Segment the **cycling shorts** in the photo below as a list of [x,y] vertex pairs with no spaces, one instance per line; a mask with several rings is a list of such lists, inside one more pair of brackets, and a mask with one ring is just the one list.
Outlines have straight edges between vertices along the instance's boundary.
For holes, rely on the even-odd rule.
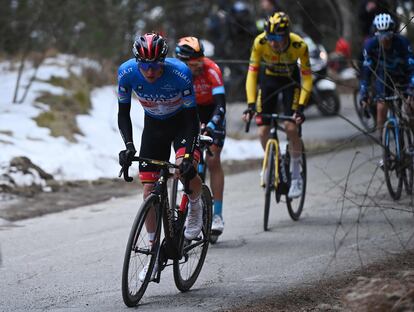
[[[260,84],[260,89],[258,99],[256,106],[257,113],[265,113],[269,114],[274,113],[282,113],[290,116],[294,114],[294,110],[298,105],[301,87],[299,70],[297,68],[290,77],[273,76],[267,75],[262,75],[262,81]],[[257,125],[270,125],[270,120],[258,118],[256,121]],[[282,98],[282,107],[279,102],[279,94]]]
[[[153,118],[146,114],[144,121],[144,127],[141,140],[141,144],[139,156],[159,160],[167,161],[170,159],[171,147],[171,143],[173,145],[177,158],[184,157],[187,142],[192,140],[193,136],[182,126],[186,123],[184,112],[182,111],[167,119],[162,120]],[[158,180],[160,168],[157,166],[143,162],[140,162],[139,167],[139,177],[142,183],[152,183]],[[200,157],[200,152],[197,146],[194,155],[194,160],[199,161]]]
[[[226,122],[224,119],[222,125],[218,125],[213,131],[213,144],[218,146],[222,148],[224,145],[225,138],[226,134]],[[213,117],[213,113],[215,109],[215,105],[205,105],[201,106],[199,105],[197,106],[199,118],[201,123],[207,124],[211,119]]]
[[384,74],[380,74],[375,81],[375,96],[374,101],[383,100],[387,97],[395,95],[395,86],[399,92],[405,93],[408,86],[409,80],[408,82],[408,77],[392,77],[388,76],[384,77]]

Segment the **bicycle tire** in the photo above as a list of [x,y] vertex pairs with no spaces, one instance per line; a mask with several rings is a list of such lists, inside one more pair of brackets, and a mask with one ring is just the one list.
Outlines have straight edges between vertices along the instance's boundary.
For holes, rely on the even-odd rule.
[[388,191],[390,195],[394,200],[398,200],[401,196],[402,190],[403,180],[398,157],[399,154],[397,148],[397,138],[396,129],[391,123],[387,123],[384,128],[383,135],[383,154],[384,174],[387,187]]
[[265,193],[264,214],[264,218],[263,227],[264,231],[268,231],[268,225],[269,213],[271,201],[271,193],[273,189],[274,191],[275,168],[275,150],[272,144],[270,147],[270,152],[267,159],[267,162],[265,174],[265,184],[266,182],[265,189]]
[[[307,169],[306,156],[306,152],[303,141],[301,140],[302,147],[301,164],[301,175],[303,182],[303,187],[301,196],[297,198],[291,199],[286,193],[286,199],[287,209],[290,216],[293,221],[298,221],[303,210],[304,205],[305,201],[306,192],[307,178]],[[287,145],[286,152],[287,158],[291,159]],[[291,178],[291,171],[290,176]]]
[[[206,257],[208,249],[210,237],[212,218],[212,197],[209,188],[203,184],[201,198],[203,202],[203,225],[200,240],[191,240],[190,244],[184,247],[189,252],[184,252],[183,259],[177,259],[173,261],[173,273],[176,286],[181,292],[186,292],[194,285],[200,273]],[[185,235],[182,232],[181,235]]]
[[[122,276],[122,295],[125,305],[129,307],[133,307],[137,305],[143,296],[150,281],[152,271],[154,267],[157,256],[157,252],[160,246],[161,218],[161,213],[156,213],[156,222],[157,226],[155,234],[155,241],[150,250],[147,233],[145,227],[145,220],[152,206],[158,212],[161,210],[156,207],[159,203],[158,197],[152,193],[142,204],[136,216],[129,235],[124,258]],[[149,260],[149,266],[147,274],[143,282],[138,279],[139,273],[148,262]],[[137,259],[141,254],[146,255],[141,258]],[[132,289],[132,285],[136,287],[136,289]]]
[[413,156],[414,146],[413,133],[409,127],[403,130],[402,143],[402,150],[401,154],[403,158],[403,182],[405,190],[407,195],[413,195],[414,173],[414,167],[413,162],[414,158]]
[[371,103],[370,108],[368,111],[368,116],[367,116],[362,108],[359,103],[359,90],[355,90],[353,95],[354,101],[354,105],[356,113],[361,123],[365,130],[369,133],[374,132],[376,129],[376,106],[372,104]]

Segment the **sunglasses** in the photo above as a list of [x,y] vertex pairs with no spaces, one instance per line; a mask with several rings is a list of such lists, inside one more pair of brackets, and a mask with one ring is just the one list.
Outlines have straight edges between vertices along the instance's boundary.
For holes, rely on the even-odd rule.
[[272,41],[281,42],[286,38],[286,35],[269,34],[267,34],[266,37],[268,41]]
[[139,62],[139,68],[143,70],[143,71],[147,71],[151,69],[154,70],[159,70],[161,68],[162,64],[161,62]]

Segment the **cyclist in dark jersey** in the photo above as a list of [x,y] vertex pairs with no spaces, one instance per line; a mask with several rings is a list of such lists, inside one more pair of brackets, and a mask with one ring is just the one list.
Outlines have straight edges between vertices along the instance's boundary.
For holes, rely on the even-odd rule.
[[[132,90],[135,93],[145,112],[144,126],[141,141],[140,156],[161,160],[169,160],[172,142],[176,153],[177,163],[180,167],[180,176],[189,180],[189,187],[192,192],[189,196],[189,208],[184,235],[188,239],[195,239],[199,234],[202,227],[202,210],[200,197],[201,191],[201,180],[197,173],[195,168],[200,155],[196,147],[196,142],[199,131],[199,124],[192,81],[191,71],[185,64],[175,58],[166,58],[168,47],[164,37],[154,33],[148,33],[137,38],[133,45],[134,58],[123,63],[118,69],[118,101],[119,105],[118,124],[126,149],[119,153],[119,161],[121,166],[130,165],[132,158],[136,152],[133,142],[132,126],[130,112]],[[139,175],[144,187],[144,199],[149,195],[159,174],[157,167],[141,162],[139,168]],[[150,243],[153,242],[155,234],[155,212],[151,211],[146,219],[146,225]],[[144,280],[148,266],[139,274],[139,280]],[[153,273],[155,277],[157,268],[155,267]]]
[[223,232],[224,224],[222,214],[224,179],[224,174],[222,169],[220,155],[224,144],[226,123],[225,116],[226,109],[225,96],[225,91],[221,71],[217,64],[210,59],[204,56],[204,50],[202,44],[198,38],[192,37],[184,37],[179,40],[176,49],[176,54],[178,58],[187,63],[191,70],[193,75],[193,82],[200,121],[204,126],[206,133],[214,139],[212,147],[213,156],[206,155],[206,160],[211,176],[211,188],[213,193],[214,203],[214,213],[212,225],[212,234],[219,235]]
[[360,92],[361,104],[364,108],[368,108],[369,103],[368,92],[371,80],[371,76],[375,76],[375,96],[374,100],[377,106],[377,129],[379,137],[381,138],[383,125],[386,119],[388,108],[384,99],[388,96],[393,95],[396,87],[399,91],[412,95],[414,87],[414,58],[410,42],[404,37],[394,32],[395,26],[394,19],[388,14],[377,14],[374,19],[373,25],[376,31],[375,36],[366,41],[364,48],[364,61],[361,74],[360,87]]

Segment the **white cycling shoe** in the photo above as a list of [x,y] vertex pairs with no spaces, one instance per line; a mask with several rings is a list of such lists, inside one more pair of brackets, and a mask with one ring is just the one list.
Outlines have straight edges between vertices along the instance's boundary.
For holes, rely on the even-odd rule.
[[187,217],[185,223],[185,228],[184,235],[186,239],[190,240],[194,239],[200,234],[203,224],[203,212],[202,201],[200,198],[200,205],[197,207],[191,207],[191,206],[187,209],[189,209]]
[[223,218],[218,215],[214,215],[211,230],[213,235],[221,235],[224,229],[224,223]]
[[289,198],[294,199],[292,198],[297,198],[301,196],[303,191],[303,182],[302,178],[298,178],[300,179],[294,179],[291,181],[291,185],[289,189],[288,196]]

